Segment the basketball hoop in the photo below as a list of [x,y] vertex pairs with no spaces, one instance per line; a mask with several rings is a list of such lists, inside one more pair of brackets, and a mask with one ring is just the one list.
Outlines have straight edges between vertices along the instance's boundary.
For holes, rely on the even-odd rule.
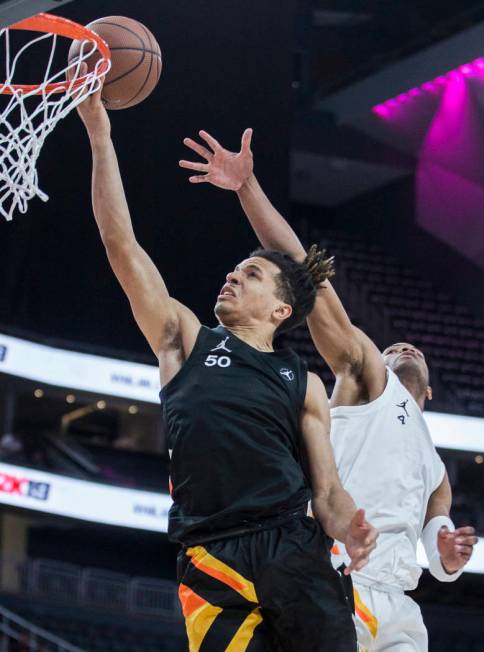
[[[103,77],[110,70],[111,58],[109,47],[102,38],[87,28],[62,17],[42,13],[0,30],[0,41],[4,40],[6,60],[5,83],[0,84],[0,94],[10,97],[5,107],[0,107],[0,212],[9,222],[17,208],[22,214],[27,211],[28,202],[35,196],[47,202],[48,196],[39,188],[36,163],[45,139],[53,130],[59,121],[86,98],[101,87]],[[32,56],[35,44],[51,40],[50,54],[43,80],[37,84],[20,84],[13,81],[17,64],[22,56]],[[58,36],[83,41],[79,58],[56,73],[52,71],[53,62]],[[34,38],[12,55],[10,37],[10,30],[21,30],[43,33]],[[97,49],[101,55],[93,70],[82,76],[80,72],[81,66]]]

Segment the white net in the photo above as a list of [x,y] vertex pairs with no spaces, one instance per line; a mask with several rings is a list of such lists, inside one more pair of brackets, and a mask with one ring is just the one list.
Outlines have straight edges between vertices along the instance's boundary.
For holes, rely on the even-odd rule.
[[[100,58],[94,70],[82,77],[80,72],[81,64],[89,58],[98,47],[93,41],[83,41],[79,58],[56,73],[52,71],[58,38],[56,34],[46,33],[34,38],[13,55],[11,41],[11,29],[5,28],[0,30],[0,44],[5,50],[5,83],[0,85],[0,104],[0,213],[9,221],[15,212],[26,213],[29,201],[35,197],[48,201],[48,195],[40,189],[36,164],[45,139],[62,119],[88,96],[100,88],[106,69],[106,61]],[[14,76],[22,58],[38,56],[36,48],[40,42],[50,40],[50,52],[44,76],[40,84],[32,89],[15,87]],[[59,86],[51,86],[70,78],[59,92]],[[5,94],[7,90],[12,94]]]

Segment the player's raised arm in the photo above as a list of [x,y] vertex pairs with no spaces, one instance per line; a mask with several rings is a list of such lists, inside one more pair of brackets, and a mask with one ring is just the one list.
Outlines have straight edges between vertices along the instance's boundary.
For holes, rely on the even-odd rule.
[[203,174],[192,175],[188,180],[192,183],[209,183],[223,189],[236,191],[246,214],[261,243],[265,248],[283,251],[300,262],[305,258],[306,253],[295,233],[270,202],[260,186],[253,172],[253,155],[251,149],[252,129],[246,129],[242,136],[241,148],[238,153],[224,149],[213,136],[202,130],[198,133],[208,146],[201,145],[190,138],[184,139],[184,144],[204,159],[206,163],[181,160],[180,166]]
[[135,237],[114,147],[111,137],[111,127],[108,115],[101,101],[100,91],[85,100],[77,109],[89,135],[93,158],[92,199],[95,218],[111,267],[128,298],[135,318],[155,355],[159,358],[163,382],[167,382],[177,370],[173,364],[165,368],[162,357],[177,351],[177,358],[181,360],[189,354],[196,338],[200,325],[191,311],[170,297],[161,275],[148,255],[138,243]]
[[[207,145],[201,144],[189,138],[184,139],[185,144],[202,158],[205,162],[180,161],[180,166],[200,173],[189,177],[191,183],[210,183],[220,188],[236,191],[242,206],[261,244],[266,248],[284,251],[300,262],[306,258],[306,252],[295,232],[266,196],[253,172],[253,155],[251,149],[252,130],[247,128],[242,137],[240,152],[231,152],[223,148],[211,135],[204,131],[198,133]],[[354,327],[330,282],[326,281],[318,291],[316,303],[308,322],[314,342],[319,352],[329,365],[337,378],[345,381],[344,401],[351,403],[357,401],[357,395],[364,394],[367,400],[372,400],[382,393],[386,380],[385,367],[380,353],[372,341],[362,332]],[[341,390],[337,382],[336,393]]]
[[301,426],[308,462],[313,495],[312,502],[312,512],[329,536],[343,542],[351,559],[351,564],[346,571],[359,570],[367,563],[369,555],[376,545],[377,531],[365,519],[363,510],[357,510],[352,498],[344,489],[339,478],[330,441],[330,419],[328,402],[324,386],[319,377],[309,372],[306,398],[302,416]]

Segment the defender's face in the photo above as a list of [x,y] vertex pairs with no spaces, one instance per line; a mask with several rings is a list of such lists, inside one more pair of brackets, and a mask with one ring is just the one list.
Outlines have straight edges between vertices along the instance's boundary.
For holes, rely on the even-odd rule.
[[236,266],[235,270],[227,275],[226,282],[220,290],[215,307],[215,313],[221,324],[243,324],[256,321],[271,321],[274,312],[283,302],[275,296],[277,289],[275,278],[280,272],[279,268],[271,262],[259,257],[253,257],[245,260]]
[[408,343],[397,343],[387,348],[383,353],[383,357],[386,365],[398,375],[398,372],[411,369],[419,373],[424,381],[428,384],[429,378],[429,373],[424,354],[414,346]]

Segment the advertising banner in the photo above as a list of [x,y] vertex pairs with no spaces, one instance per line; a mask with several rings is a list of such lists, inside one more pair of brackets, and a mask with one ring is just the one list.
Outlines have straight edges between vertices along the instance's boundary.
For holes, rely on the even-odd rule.
[[0,463],[0,503],[16,507],[99,523],[160,532],[167,532],[168,512],[172,502],[170,496],[166,494],[130,489],[75,479],[32,469]]
[[158,368],[154,366],[55,348],[0,334],[0,372],[50,385],[154,403],[159,401],[160,382]]

